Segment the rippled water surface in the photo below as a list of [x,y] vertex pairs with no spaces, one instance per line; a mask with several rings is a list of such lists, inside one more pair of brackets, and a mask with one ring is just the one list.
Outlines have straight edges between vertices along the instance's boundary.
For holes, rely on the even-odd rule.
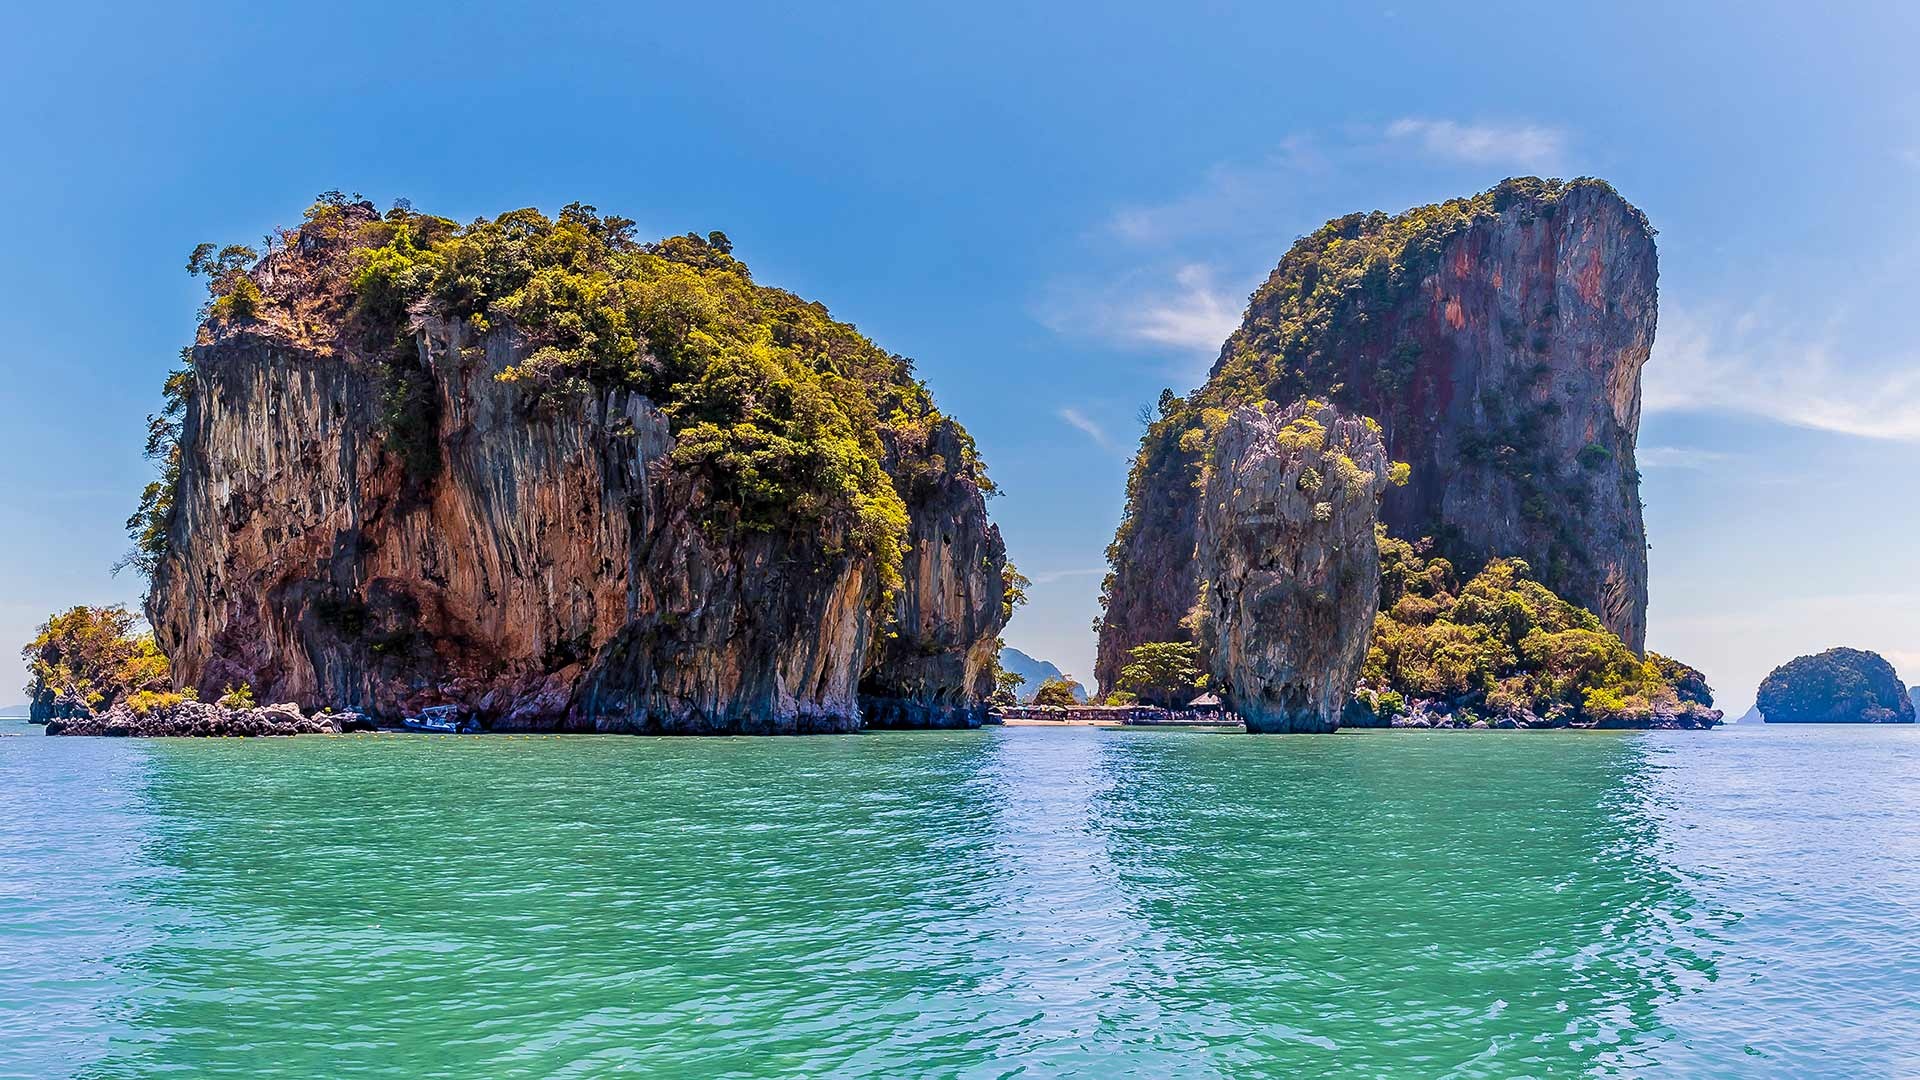
[[1075,729],[708,740],[392,736],[215,741],[0,738],[0,1075],[41,1077],[1128,1076],[1920,1075],[1920,729],[1774,729],[1689,733],[1361,733],[1295,738]]

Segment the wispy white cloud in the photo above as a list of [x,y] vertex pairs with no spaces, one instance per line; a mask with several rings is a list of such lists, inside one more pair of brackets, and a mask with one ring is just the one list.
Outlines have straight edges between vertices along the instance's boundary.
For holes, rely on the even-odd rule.
[[1240,321],[1245,291],[1219,285],[1215,270],[1204,263],[1184,262],[1161,271],[1139,271],[1101,285],[1084,282],[1058,284],[1036,308],[1037,316],[1046,327],[1064,335],[1095,338],[1116,344],[1179,353],[1184,359],[1177,374],[1184,378],[1194,375],[1192,360],[1213,357]]
[[1920,649],[1909,650],[1891,649],[1883,653],[1884,657],[1893,665],[1903,681],[1912,684],[1920,682]]
[[1754,311],[1723,315],[1664,310],[1654,355],[1644,374],[1644,406],[1648,412],[1725,412],[1754,416],[1797,427],[1893,441],[1920,441],[1920,355],[1881,357],[1858,354],[1842,357],[1839,347],[1822,335],[1775,326]]
[[1732,461],[1735,456],[1726,452],[1684,447],[1651,446],[1639,448],[1636,453],[1636,463],[1640,468],[1706,469]]
[[1108,571],[1108,567],[1104,566],[1058,570],[1033,574],[1030,579],[1035,585],[1047,585],[1074,578],[1105,575]]
[[1068,424],[1084,433],[1101,448],[1110,452],[1118,452],[1118,447],[1101,425],[1074,407],[1064,407],[1057,410],[1057,415]]
[[1179,267],[1174,271],[1172,288],[1165,292],[1136,298],[1133,312],[1120,323],[1122,332],[1139,340],[1167,347],[1210,354],[1217,353],[1226,337],[1238,326],[1241,315],[1240,304],[1231,300],[1215,283],[1213,270],[1208,266],[1190,263]]
[[1384,133],[1388,141],[1415,147],[1433,157],[1480,165],[1492,165],[1540,171],[1553,171],[1565,160],[1568,146],[1567,135],[1558,129],[1531,123],[1509,125],[1466,123],[1453,120],[1408,117],[1397,120],[1388,125]]
[[1271,153],[1253,162],[1223,162],[1212,165],[1192,188],[1163,203],[1125,206],[1115,210],[1102,226],[1104,235],[1132,245],[1147,246],[1186,243],[1228,230],[1245,231],[1251,224],[1257,228],[1269,219],[1301,176],[1328,170],[1331,161],[1314,140],[1300,135],[1285,137]]

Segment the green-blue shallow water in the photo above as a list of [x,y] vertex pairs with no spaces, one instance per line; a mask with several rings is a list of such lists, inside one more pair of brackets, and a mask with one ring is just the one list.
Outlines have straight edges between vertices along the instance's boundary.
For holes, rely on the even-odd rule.
[[363,736],[256,741],[0,738],[0,1075],[40,1077],[1129,1076],[1884,1076],[1920,1074],[1920,730],[1774,727],[1699,733],[1365,733],[1289,738],[1162,732],[1017,729],[785,739]]

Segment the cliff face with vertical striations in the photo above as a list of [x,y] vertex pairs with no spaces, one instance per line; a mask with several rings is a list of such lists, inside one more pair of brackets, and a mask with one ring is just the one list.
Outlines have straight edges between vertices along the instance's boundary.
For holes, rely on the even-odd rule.
[[1009,614],[1002,574],[1006,555],[996,527],[987,522],[979,489],[951,468],[970,453],[963,428],[943,419],[921,439],[890,432],[885,464],[902,489],[910,521],[903,587],[897,595],[891,624],[874,643],[867,672],[859,687],[868,726],[913,728],[978,726],[985,717],[999,645],[998,633]]
[[1214,444],[1198,517],[1196,550],[1204,616],[1197,621],[1214,691],[1252,732],[1324,732],[1337,730],[1368,650],[1380,590],[1380,564],[1376,534],[1380,496],[1388,487],[1391,467],[1377,433],[1364,421],[1316,401],[1304,400],[1283,408],[1242,406],[1232,414]]
[[1647,553],[1634,452],[1640,409],[1640,374],[1655,335],[1657,265],[1652,230],[1643,215],[1600,181],[1509,180],[1489,192],[1392,216],[1378,213],[1341,217],[1296,244],[1252,298],[1241,327],[1227,340],[1206,384],[1184,399],[1168,396],[1145,436],[1130,482],[1126,515],[1112,546],[1096,670],[1103,687],[1110,687],[1128,649],[1141,642],[1182,639],[1199,584],[1193,561],[1201,469],[1214,431],[1234,406],[1315,395],[1380,423],[1389,458],[1412,465],[1411,482],[1386,494],[1380,514],[1393,536],[1434,538],[1440,552],[1468,570],[1494,557],[1523,557],[1553,591],[1591,610],[1636,651],[1644,645]]
[[320,206],[245,278],[260,295],[242,314],[214,312],[192,353],[175,480],[162,507],[148,615],[180,681],[208,696],[245,681],[262,699],[402,715],[436,703],[464,704],[496,728],[691,733],[790,733],[856,730],[865,714],[883,723],[977,724],[1002,614],[1004,548],[984,509],[985,480],[962,428],[937,413],[905,364],[791,295],[753,284],[724,248],[687,238],[644,247],[624,240],[620,219],[507,214],[488,232],[398,210],[381,220],[365,204]]

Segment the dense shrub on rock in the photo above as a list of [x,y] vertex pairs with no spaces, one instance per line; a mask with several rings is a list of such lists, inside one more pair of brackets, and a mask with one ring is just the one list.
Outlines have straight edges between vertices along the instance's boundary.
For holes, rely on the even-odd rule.
[[1591,612],[1563,600],[1533,578],[1531,567],[1521,559],[1494,559],[1462,586],[1449,559],[1428,555],[1429,546],[1395,539],[1380,531],[1382,595],[1363,676],[1369,688],[1398,695],[1393,701],[1428,699],[1477,714],[1554,723],[1636,726],[1669,719],[1716,720],[1710,690],[1699,670],[1655,653],[1639,656]]
[[156,703],[182,700],[170,691],[170,667],[150,633],[137,632],[138,617],[121,605],[99,607],[77,606],[48,619],[21,652],[29,673],[30,716],[35,723],[103,711],[125,701],[140,710]]

